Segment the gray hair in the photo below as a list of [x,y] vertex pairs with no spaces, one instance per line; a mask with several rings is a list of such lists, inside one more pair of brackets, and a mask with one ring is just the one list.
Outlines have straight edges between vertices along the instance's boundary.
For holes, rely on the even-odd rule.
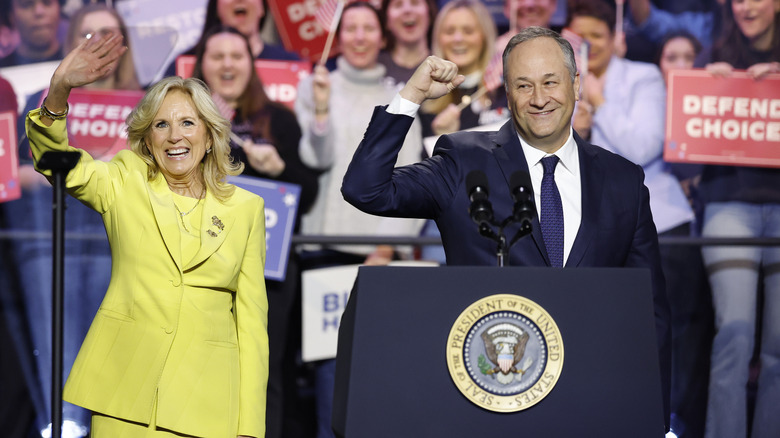
[[509,83],[507,76],[507,60],[511,51],[519,44],[541,37],[545,37],[553,39],[560,47],[564,56],[564,64],[569,71],[572,83],[574,83],[577,73],[577,68],[573,49],[570,43],[556,32],[547,28],[535,26],[531,26],[523,29],[511,38],[506,47],[502,55],[504,81],[505,85]]

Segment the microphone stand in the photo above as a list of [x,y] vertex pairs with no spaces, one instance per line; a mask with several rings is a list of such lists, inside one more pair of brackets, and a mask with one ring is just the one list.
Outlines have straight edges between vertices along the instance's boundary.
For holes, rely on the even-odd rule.
[[50,151],[44,153],[37,164],[39,169],[52,171],[53,179],[53,264],[52,287],[52,396],[51,402],[52,416],[52,438],[61,437],[62,420],[63,358],[63,323],[64,249],[64,216],[65,176],[77,163],[80,157],[80,152],[56,152]]
[[[468,197],[471,203],[468,210],[470,218],[479,226],[478,230],[481,235],[497,242],[497,263],[500,268],[508,264],[510,247],[533,230],[531,223],[534,216],[533,198],[530,190],[531,182],[527,172],[514,172],[510,177],[511,195],[514,202],[512,214],[499,223],[495,221],[492,205],[489,200],[488,181],[483,171],[475,170],[467,174],[466,181]],[[509,243],[504,231],[509,225],[520,222],[520,228]],[[498,234],[494,231],[493,227],[498,227]]]
[[[520,239],[531,233],[532,229],[530,218],[523,217],[513,214],[499,223],[492,220],[484,220],[479,222],[479,231],[481,235],[497,242],[497,265],[500,267],[508,266],[509,254],[510,248]],[[522,225],[509,242],[503,230],[510,225],[518,222]],[[493,227],[498,227],[498,232],[494,231]]]

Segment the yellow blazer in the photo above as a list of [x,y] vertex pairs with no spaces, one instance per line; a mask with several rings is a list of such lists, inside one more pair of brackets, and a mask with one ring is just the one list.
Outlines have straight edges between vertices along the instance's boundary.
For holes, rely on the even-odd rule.
[[170,190],[162,174],[149,182],[146,164],[132,151],[122,150],[109,163],[93,160],[87,153],[67,145],[66,121],[56,121],[49,129],[40,123],[38,110],[30,111],[26,125],[35,162],[46,150],[74,150],[82,152],[80,162],[66,177],[67,192],[102,215],[112,252],[112,280],[78,355],[65,386],[64,397],[69,402],[106,415],[148,424],[151,418],[154,399],[158,395],[157,426],[193,436],[234,438],[238,435],[265,436],[265,402],[268,371],[267,300],[263,275],[265,258],[264,200],[238,187],[232,197],[223,204],[207,191],[203,206],[201,247],[193,260],[182,260],[178,217]]

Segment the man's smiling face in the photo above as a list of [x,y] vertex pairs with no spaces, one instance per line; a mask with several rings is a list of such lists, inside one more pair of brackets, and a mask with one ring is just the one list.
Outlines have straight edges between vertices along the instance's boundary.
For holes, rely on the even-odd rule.
[[560,148],[568,138],[571,121],[575,103],[578,99],[579,77],[572,83],[570,73],[564,62],[564,54],[557,42],[551,38],[541,37],[518,44],[512,49],[507,60],[507,81],[506,88],[509,105],[517,131],[526,142],[535,148],[551,153]]

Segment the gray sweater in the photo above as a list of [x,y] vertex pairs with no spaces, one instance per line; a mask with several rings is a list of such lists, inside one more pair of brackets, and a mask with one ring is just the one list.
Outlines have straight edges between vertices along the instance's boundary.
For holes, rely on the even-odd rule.
[[[398,90],[385,76],[385,67],[378,64],[374,68],[359,70],[354,68],[341,56],[337,61],[337,69],[330,74],[331,89],[328,121],[318,127],[315,121],[312,91],[312,77],[305,78],[299,84],[295,110],[303,132],[299,150],[302,161],[308,166],[325,171],[319,178],[319,193],[312,209],[303,217],[301,233],[311,235],[359,235],[418,236],[423,221],[416,219],[385,218],[364,213],[349,204],[343,199],[340,189],[343,177],[368,125],[376,105],[388,105]],[[422,152],[422,140],[420,124],[416,119],[398,156],[397,166],[419,162]],[[342,246],[332,248],[355,254],[367,254],[374,250],[371,246]]]

